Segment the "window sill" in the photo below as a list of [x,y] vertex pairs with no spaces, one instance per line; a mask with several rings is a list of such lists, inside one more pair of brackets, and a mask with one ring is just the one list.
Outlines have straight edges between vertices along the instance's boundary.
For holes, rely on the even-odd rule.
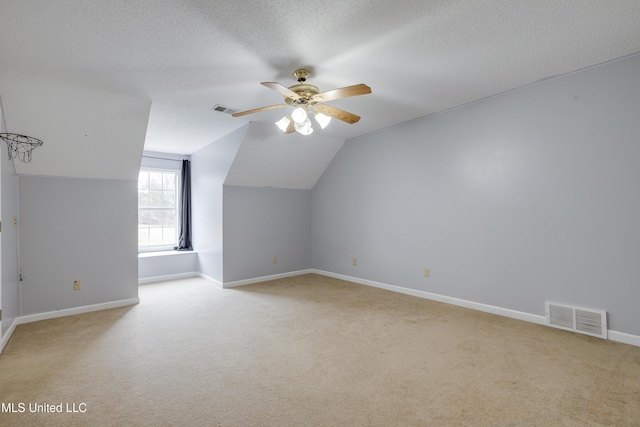
[[190,254],[195,254],[198,252],[193,250],[189,251],[166,250],[168,251],[143,252],[138,254],[138,258],[146,258],[164,256],[176,256]]

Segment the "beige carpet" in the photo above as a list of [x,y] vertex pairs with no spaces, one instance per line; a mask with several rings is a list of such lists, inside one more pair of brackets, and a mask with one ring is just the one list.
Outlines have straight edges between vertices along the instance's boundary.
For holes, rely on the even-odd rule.
[[[198,278],[140,286],[140,305],[27,324],[19,326],[0,357],[0,400],[5,406],[0,425],[221,426],[595,426],[640,426],[640,348],[567,332],[315,275],[307,275],[238,288],[222,290]],[[35,403],[79,410],[86,412],[30,412]],[[6,413],[11,402],[16,410],[24,403],[24,412]]]

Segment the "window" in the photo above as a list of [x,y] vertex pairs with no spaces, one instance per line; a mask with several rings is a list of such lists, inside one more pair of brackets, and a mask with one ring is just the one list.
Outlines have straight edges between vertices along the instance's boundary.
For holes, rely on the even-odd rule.
[[140,251],[163,250],[172,249],[177,245],[178,233],[178,212],[179,172],[158,170],[140,169],[138,181],[138,246]]

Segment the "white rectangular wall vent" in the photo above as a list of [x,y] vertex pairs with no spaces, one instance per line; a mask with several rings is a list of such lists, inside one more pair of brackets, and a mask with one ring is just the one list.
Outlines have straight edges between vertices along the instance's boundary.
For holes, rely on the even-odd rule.
[[211,109],[213,111],[219,112],[231,115],[237,112],[239,110],[231,108],[219,104],[215,104]]
[[560,304],[546,302],[546,316],[547,324],[551,326],[584,334],[607,339],[607,315],[606,311],[582,308]]

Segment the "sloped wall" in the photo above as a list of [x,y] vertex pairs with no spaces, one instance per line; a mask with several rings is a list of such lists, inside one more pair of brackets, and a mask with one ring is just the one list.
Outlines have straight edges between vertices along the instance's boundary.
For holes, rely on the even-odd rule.
[[[198,253],[198,272],[221,283],[227,283],[310,268],[311,262],[310,223],[310,190],[343,144],[343,140],[316,134],[307,137],[298,134],[284,135],[274,125],[253,122],[192,155],[193,244]],[[273,257],[279,260],[273,264]]]
[[307,136],[295,133],[285,135],[273,124],[251,122],[247,130],[241,145],[225,180],[225,184],[239,186],[287,188],[292,189],[311,189],[315,184],[344,142],[344,140],[324,135],[317,132]]
[[111,92],[19,71],[3,69],[0,73],[0,93],[4,110],[7,132],[18,133],[41,139],[45,143],[33,152],[33,161],[29,163],[15,163],[17,174],[117,179],[136,179],[142,153],[151,104],[150,100]]
[[220,139],[191,155],[192,212],[193,235],[192,240],[194,250],[198,250],[198,272],[220,283],[223,281],[223,183],[246,133],[247,125]]

